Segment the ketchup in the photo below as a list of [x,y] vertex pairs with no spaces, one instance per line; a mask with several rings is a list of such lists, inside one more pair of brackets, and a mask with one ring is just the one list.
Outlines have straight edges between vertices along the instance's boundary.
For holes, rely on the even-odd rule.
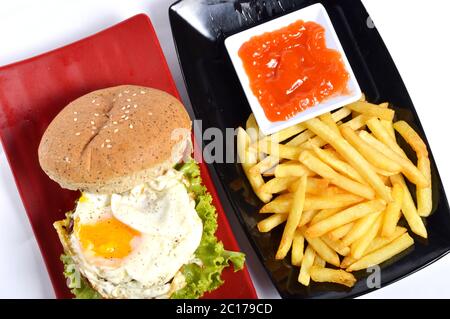
[[243,62],[245,70],[249,78],[252,91],[259,101],[268,119],[273,122],[286,120],[304,110],[320,103],[326,99],[333,96],[346,93],[347,83],[349,79],[349,75],[342,60],[341,54],[335,50],[326,47],[325,30],[320,24],[299,20],[286,27],[254,37],[242,45],[239,51],[239,55]]

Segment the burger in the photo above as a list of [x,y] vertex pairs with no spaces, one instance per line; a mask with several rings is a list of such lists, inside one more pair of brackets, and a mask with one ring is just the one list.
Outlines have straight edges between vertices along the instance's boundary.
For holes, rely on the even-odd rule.
[[182,104],[174,97],[160,90],[138,86],[125,85],[95,91],[81,97],[66,106],[49,125],[42,138],[39,148],[39,162],[45,173],[62,187],[71,190],[79,190],[81,194],[72,211],[68,212],[65,219],[55,222],[54,226],[64,249],[61,259],[64,264],[64,275],[73,294],[78,298],[198,298],[222,285],[221,271],[231,263],[236,271],[242,269],[245,256],[239,252],[227,252],[215,236],[217,226],[215,209],[210,195],[202,184],[198,165],[190,156],[192,151],[191,136],[191,121]]

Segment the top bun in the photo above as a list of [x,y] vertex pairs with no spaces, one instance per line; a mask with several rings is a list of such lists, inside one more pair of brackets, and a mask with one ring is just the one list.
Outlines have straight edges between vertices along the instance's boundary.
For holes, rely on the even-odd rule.
[[122,193],[152,178],[160,175],[180,161],[186,153],[191,151],[191,121],[183,105],[174,97],[160,90],[137,86],[125,85],[95,91],[77,99],[65,107],[50,124],[43,136],[38,150],[40,165],[49,177],[65,188],[96,193]]

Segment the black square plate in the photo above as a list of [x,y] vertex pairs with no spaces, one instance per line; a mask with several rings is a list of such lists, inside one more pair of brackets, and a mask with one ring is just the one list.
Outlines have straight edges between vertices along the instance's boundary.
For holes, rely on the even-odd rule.
[[[310,0],[268,0],[262,1],[246,0],[184,0],[171,5],[170,19],[176,45],[189,95],[196,117],[203,121],[203,128],[216,127],[223,131],[227,128],[236,128],[244,124],[251,111],[239,81],[224,46],[224,39],[231,35],[285,14],[318,2]],[[390,102],[396,111],[398,120],[407,120],[425,140],[425,135],[409,95],[393,61],[378,32],[370,22],[369,15],[359,0],[321,1],[330,16],[360,85],[370,102]],[[343,298],[354,297],[371,291],[366,279],[370,274],[364,271],[357,272],[358,283],[351,289],[331,284],[320,284],[312,283],[310,287],[304,287],[297,282],[298,270],[289,264],[289,260],[275,262],[274,257],[281,235],[281,230],[268,234],[260,234],[255,226],[261,218],[257,213],[262,204],[251,191],[240,165],[215,163],[214,167],[222,184],[222,200],[230,202],[260,259],[283,298]],[[415,237],[416,245],[400,256],[381,265],[381,285],[385,286],[424,267],[450,251],[450,211],[443,187],[434,160],[431,154],[433,178],[433,214],[426,220],[429,237],[427,241]],[[408,150],[410,156],[414,156],[412,151]]]

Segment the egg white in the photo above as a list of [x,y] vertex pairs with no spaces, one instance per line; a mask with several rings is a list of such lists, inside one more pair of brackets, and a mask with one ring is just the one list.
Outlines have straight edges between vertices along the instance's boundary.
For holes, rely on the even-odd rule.
[[181,288],[185,283],[184,278],[180,271],[183,265],[191,263],[196,259],[194,254],[200,243],[203,229],[202,222],[195,209],[195,203],[189,196],[181,173],[175,170],[169,170],[166,174],[138,186],[126,193],[109,195],[100,195],[84,193],[73,215],[74,220],[81,225],[93,223],[112,216],[135,230],[139,231],[141,235],[132,241],[132,252],[123,259],[105,259],[83,249],[75,231],[70,236],[71,245],[80,271],[102,295],[112,298],[168,298],[173,291]]

